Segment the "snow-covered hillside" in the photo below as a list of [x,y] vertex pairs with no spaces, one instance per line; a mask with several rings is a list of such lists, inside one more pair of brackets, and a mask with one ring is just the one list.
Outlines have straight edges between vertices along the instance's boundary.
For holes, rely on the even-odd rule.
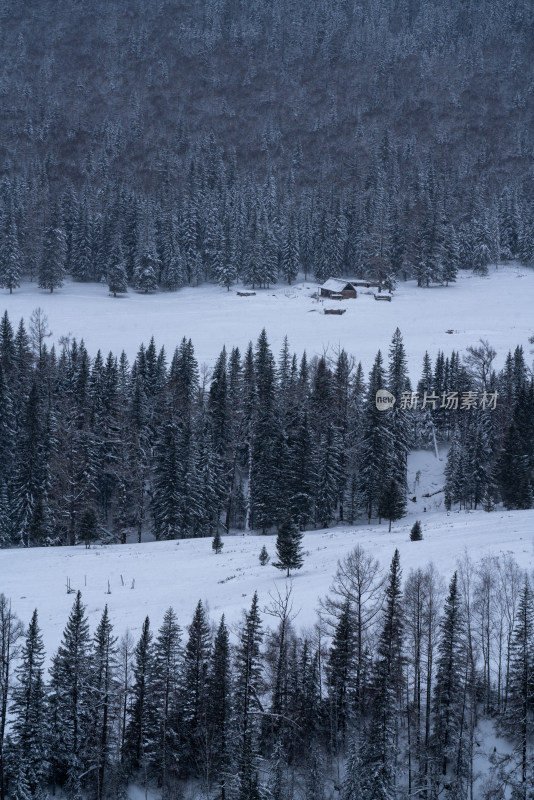
[[[154,626],[159,626],[166,609],[172,604],[182,625],[188,625],[198,599],[206,600],[212,618],[217,620],[223,612],[230,623],[238,622],[242,609],[249,607],[254,591],[258,591],[261,607],[269,605],[269,593],[284,592],[285,576],[271,564],[261,567],[257,558],[264,543],[271,556],[275,556],[275,536],[224,536],[224,550],[219,556],[213,553],[210,539],[173,541],[86,548],[38,548],[0,551],[0,590],[12,600],[13,608],[26,624],[37,605],[48,654],[57,647],[74,598],[65,591],[68,577],[73,588],[82,590],[92,626],[96,624],[107,602],[117,634],[129,627],[137,638],[144,617],[148,614]],[[489,514],[484,511],[422,515],[424,541],[409,542],[409,533],[414,515],[396,524],[390,534],[386,526],[339,527],[306,533],[304,537],[305,564],[292,579],[295,610],[300,609],[295,624],[300,630],[314,624],[318,598],[327,592],[338,560],[359,544],[379,559],[383,567],[388,567],[395,548],[399,549],[404,575],[411,569],[432,561],[447,580],[467,549],[474,562],[485,554],[513,553],[520,566],[531,571],[534,567],[534,510],[513,512],[497,511]],[[111,594],[106,594],[109,580]]]
[[[449,352],[453,349],[461,351],[481,338],[489,340],[498,353],[496,365],[501,367],[507,351],[520,343],[529,352],[528,337],[533,334],[532,301],[534,294],[534,270],[514,265],[491,268],[489,276],[481,277],[460,271],[457,283],[448,287],[417,288],[414,281],[400,284],[391,303],[375,302],[371,290],[360,290],[357,300],[343,302],[346,313],[342,316],[323,315],[323,302],[311,299],[318,286],[312,282],[258,291],[254,297],[240,297],[217,286],[185,288],[177,292],[143,295],[132,292],[121,298],[111,298],[105,285],[69,283],[52,294],[27,283],[12,295],[0,293],[0,312],[6,309],[14,322],[23,316],[27,321],[34,307],[40,306],[48,316],[54,340],[69,334],[84,340],[91,356],[98,350],[119,352],[124,349],[131,359],[141,342],[148,343],[151,336],[170,353],[183,336],[192,338],[199,363],[211,365],[224,344],[243,348],[265,328],[274,352],[278,352],[286,333],[293,351],[313,355],[343,347],[361,361],[367,372],[378,349],[387,352],[393,332],[397,326],[402,330],[412,376],[418,377],[425,349],[433,358],[439,349]],[[338,306],[335,301],[326,301],[327,306]]]

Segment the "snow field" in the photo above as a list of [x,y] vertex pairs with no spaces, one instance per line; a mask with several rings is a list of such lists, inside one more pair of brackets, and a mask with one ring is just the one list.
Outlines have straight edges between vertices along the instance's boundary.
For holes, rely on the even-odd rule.
[[[74,599],[65,589],[69,577],[72,589],[81,589],[93,630],[107,602],[116,634],[122,635],[128,627],[137,639],[144,617],[149,614],[153,628],[159,627],[166,609],[173,605],[182,627],[188,626],[199,598],[205,603],[211,619],[217,623],[222,613],[234,629],[257,589],[262,610],[269,605],[277,590],[285,594],[286,577],[270,563],[262,568],[257,558],[264,543],[273,561],[275,554],[275,535],[224,536],[223,554],[214,555],[209,538],[93,547],[88,551],[83,546],[73,547],[0,550],[0,591],[11,599],[13,608],[26,625],[34,608],[38,607],[48,659],[57,648]],[[489,514],[483,511],[418,515],[423,524],[423,542],[409,542],[409,532],[416,515],[405,518],[388,533],[387,524],[355,527],[339,527],[305,533],[303,543],[306,556],[303,568],[292,577],[296,629],[301,630],[314,626],[319,597],[327,593],[338,562],[358,544],[378,558],[383,568],[388,569],[395,547],[399,549],[404,577],[413,569],[432,561],[447,582],[467,548],[474,562],[486,554],[512,553],[522,568],[532,571],[534,564],[534,510],[510,512],[498,511]],[[271,617],[264,615],[264,626],[271,625]],[[107,593],[109,579],[111,594]]]
[[[310,356],[326,352],[335,353],[341,347],[361,361],[367,373],[379,347],[386,355],[395,327],[402,330],[411,379],[418,380],[425,349],[433,358],[440,349],[448,353],[453,349],[463,351],[481,338],[488,339],[498,353],[497,366],[502,366],[507,351],[521,344],[529,354],[528,338],[534,331],[532,300],[534,296],[534,270],[508,265],[492,269],[486,278],[461,272],[456,284],[446,287],[417,288],[415,282],[400,283],[391,303],[375,302],[372,290],[360,290],[356,300],[338,301],[317,301],[310,296],[318,289],[313,281],[261,290],[251,297],[237,297],[236,286],[229,292],[218,286],[187,287],[177,292],[144,295],[131,291],[123,297],[112,298],[104,285],[68,282],[52,294],[26,283],[12,295],[3,290],[0,294],[0,313],[6,308],[14,325],[22,316],[27,323],[33,309],[40,306],[47,315],[55,342],[64,334],[84,340],[91,357],[101,348],[105,356],[110,349],[117,355],[123,350],[133,360],[141,342],[147,344],[153,334],[158,347],[164,346],[169,357],[183,336],[192,339],[198,363],[212,366],[223,345],[244,349],[265,328],[274,353],[278,354],[287,333],[291,349],[300,355],[305,349]],[[347,308],[343,316],[323,315],[324,305]]]

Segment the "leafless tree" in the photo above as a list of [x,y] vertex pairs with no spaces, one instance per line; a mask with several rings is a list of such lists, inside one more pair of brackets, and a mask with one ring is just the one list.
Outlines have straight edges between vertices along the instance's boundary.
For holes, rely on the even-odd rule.
[[492,365],[497,354],[495,349],[491,346],[487,340],[479,339],[480,347],[468,346],[466,349],[465,364],[471,376],[480,390],[486,390],[489,388],[490,380],[493,374]]

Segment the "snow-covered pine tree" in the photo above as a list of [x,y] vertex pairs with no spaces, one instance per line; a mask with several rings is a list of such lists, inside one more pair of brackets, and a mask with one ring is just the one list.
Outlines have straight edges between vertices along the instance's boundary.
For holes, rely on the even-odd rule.
[[26,632],[20,655],[20,661],[16,670],[17,683],[13,691],[10,712],[12,723],[13,748],[16,755],[16,763],[14,771],[17,776],[17,787],[19,779],[26,781],[30,797],[40,797],[39,793],[44,790],[47,780],[49,748],[50,744],[50,726],[47,706],[46,689],[44,681],[44,664],[45,656],[42,635],[39,627],[37,610],[34,610],[31,621]]
[[456,784],[456,779],[461,778],[462,762],[461,751],[465,744],[461,742],[464,689],[465,684],[467,649],[465,634],[465,621],[456,572],[451,581],[440,625],[436,678],[434,686],[432,748],[434,759],[435,780],[441,784]]
[[207,714],[208,747],[210,757],[205,761],[209,767],[212,779],[217,783],[220,800],[224,800],[227,795],[226,787],[231,773],[232,730],[231,726],[232,708],[232,681],[230,655],[229,633],[223,615],[216,633],[212,650],[208,674],[207,694],[209,698]]
[[293,215],[290,215],[284,235],[282,250],[282,275],[290,286],[297,277],[301,267],[300,260],[298,230]]
[[2,222],[3,226],[3,235],[0,241],[0,287],[8,289],[10,294],[20,286],[20,282],[22,269],[22,262],[15,217],[11,203],[9,203]]
[[403,616],[399,554],[396,550],[391,563],[388,583],[386,587],[384,607],[382,612],[381,629],[377,647],[378,657],[375,676],[375,697],[369,729],[360,751],[362,796],[362,800],[387,800],[393,795],[396,782],[395,768],[397,751],[398,733],[403,687]]
[[407,479],[407,461],[408,453],[413,441],[414,419],[409,411],[401,407],[401,400],[403,393],[411,389],[407,371],[407,361],[401,331],[397,328],[392,338],[389,354],[388,383],[387,387],[397,400],[392,409],[386,412],[391,433],[391,439],[387,471],[387,478],[395,483],[396,487],[392,495],[389,488],[390,502],[390,509],[401,516],[404,514],[406,505]]
[[90,698],[88,732],[84,748],[87,767],[87,775],[83,782],[89,789],[91,796],[101,800],[107,796],[110,777],[114,767],[114,756],[117,751],[116,744],[114,740],[115,726],[118,711],[116,694],[118,688],[117,639],[113,634],[113,628],[109,618],[108,608],[106,604],[94,636],[90,656],[90,662],[88,680]]
[[86,770],[85,747],[88,737],[92,703],[90,680],[90,639],[86,608],[82,602],[81,592],[78,591],[66,626],[63,633],[62,642],[53,658],[50,673],[49,702],[51,721],[51,735],[50,758],[52,766],[52,783],[64,786],[70,795],[75,795],[79,791],[82,775]]
[[329,688],[330,722],[335,752],[343,751],[345,746],[353,697],[351,688],[353,682],[355,654],[355,635],[353,614],[350,601],[347,599],[342,605],[334,632],[330,651],[327,671]]
[[443,260],[441,275],[442,280],[446,285],[456,281],[459,262],[459,255],[458,242],[456,232],[453,226],[450,224],[445,227],[442,248],[442,262]]
[[276,492],[273,479],[275,472],[275,450],[274,445],[277,429],[275,363],[267,339],[265,329],[259,336],[254,357],[254,402],[251,421],[250,484],[250,527],[265,530],[273,524],[275,518]]
[[19,428],[11,496],[14,519],[17,525],[19,539],[17,543],[29,547],[32,543],[28,538],[34,510],[39,499],[44,499],[44,493],[46,485],[46,454],[44,421],[40,412],[40,400],[36,383],[32,383]]
[[214,536],[212,542],[212,548],[216,554],[220,554],[225,544],[222,542],[222,538],[220,534],[220,530],[217,528]]
[[0,487],[6,486],[12,474],[13,464],[12,460],[15,448],[15,421],[13,415],[13,405],[10,391],[5,376],[1,360],[0,361]]
[[513,738],[515,745],[515,755],[518,765],[517,776],[513,776],[514,796],[526,800],[534,785],[534,774],[532,768],[531,754],[533,725],[532,720],[532,713],[534,709],[534,598],[528,578],[525,577],[519,600],[511,645],[511,656],[507,705],[503,721],[507,733]]
[[288,578],[291,570],[301,569],[303,562],[303,558],[302,535],[297,526],[294,525],[290,519],[286,519],[279,528],[276,541],[276,550],[278,561],[272,564],[281,570],[285,570]]
[[391,531],[392,522],[401,519],[406,512],[406,495],[396,479],[392,477],[387,480],[382,487],[379,497],[377,509],[377,513],[379,517],[388,520],[389,524],[389,531]]
[[342,784],[342,800],[362,800],[363,796],[362,791],[361,780],[362,766],[361,768],[359,749],[357,742],[353,742],[351,745]]
[[509,427],[504,436],[503,447],[499,458],[497,467],[499,486],[503,502],[507,508],[518,509],[524,509],[531,508],[534,502],[534,466],[532,462],[532,455],[534,444],[534,426],[533,422],[534,406],[534,382],[531,382],[529,387],[522,387],[518,389],[512,416]]
[[118,242],[112,250],[111,257],[108,265],[107,272],[108,288],[115,298],[118,294],[123,294],[127,292],[127,278],[126,263],[123,257],[122,251]]
[[124,757],[130,769],[135,772],[143,769],[145,775],[147,770],[150,723],[153,712],[153,686],[154,670],[153,663],[154,653],[153,636],[150,630],[150,619],[146,617],[142,627],[141,635],[135,649],[134,658],[134,683],[131,694],[131,702],[129,718],[125,736]]
[[0,358],[6,377],[10,374],[14,365],[15,355],[14,335],[13,328],[6,309],[0,322]]
[[152,508],[154,516],[154,534],[157,539],[173,539],[183,535],[183,520],[180,512],[183,495],[179,472],[180,458],[180,432],[176,422],[168,421],[160,427],[154,450],[154,467]]
[[96,511],[93,507],[87,507],[82,514],[80,520],[78,535],[79,541],[83,541],[87,549],[89,549],[92,543],[96,541],[98,537],[98,519]]
[[155,249],[152,245],[146,245],[142,250],[138,258],[133,278],[134,285],[137,290],[146,294],[157,290],[158,259]]
[[313,520],[313,503],[315,492],[315,485],[316,479],[314,454],[308,415],[306,411],[299,417],[296,430],[293,437],[293,445],[289,454],[290,461],[289,484],[289,499],[288,506],[291,517],[302,531]]
[[316,471],[315,520],[322,527],[326,528],[331,520],[335,518],[338,504],[341,472],[340,466],[341,444],[333,425],[329,424],[320,440],[316,457]]
[[208,694],[208,671],[211,649],[211,634],[205,610],[200,600],[195,610],[192,621],[188,630],[188,639],[184,650],[183,705],[183,757],[192,773],[196,774],[202,771],[206,761],[207,755],[205,745],[207,728]]
[[369,522],[376,513],[378,501],[381,493],[384,476],[388,474],[387,470],[390,454],[390,433],[388,417],[390,412],[379,411],[376,406],[376,392],[385,387],[385,380],[382,357],[380,350],[377,355],[370,376],[363,425],[364,429],[360,462],[361,466],[359,471],[360,487],[360,494]]
[[83,197],[76,210],[76,217],[72,231],[72,235],[70,257],[70,267],[72,276],[75,280],[82,281],[88,281],[94,279],[93,258],[90,227],[89,216],[89,211],[87,205],[87,198]]
[[261,711],[259,699],[261,692],[261,669],[260,650],[262,635],[257,593],[254,594],[250,609],[246,614],[241,630],[236,654],[234,695],[235,701],[235,720],[237,761],[236,765],[236,789],[239,800],[255,800],[259,797],[258,788],[259,755],[258,742],[258,732],[259,724],[256,712]]
[[419,541],[423,539],[422,529],[420,521],[416,520],[411,529],[410,534],[410,541]]
[[64,269],[66,253],[66,244],[65,233],[60,220],[59,210],[56,207],[52,212],[49,226],[46,229],[44,234],[42,254],[39,270],[39,288],[47,289],[52,293],[55,288],[59,288],[63,285],[64,275]]
[[151,770],[162,790],[162,797],[167,798],[172,796],[179,769],[181,751],[180,732],[179,696],[181,688],[181,664],[182,656],[181,639],[182,633],[173,609],[169,608],[164,615],[163,621],[154,644],[153,653],[150,714],[146,729],[147,743],[146,748]]

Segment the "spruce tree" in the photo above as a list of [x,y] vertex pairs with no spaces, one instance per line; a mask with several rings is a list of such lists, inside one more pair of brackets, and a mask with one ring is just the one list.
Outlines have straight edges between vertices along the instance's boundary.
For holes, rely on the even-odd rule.
[[50,726],[44,677],[44,664],[45,656],[42,635],[39,627],[37,610],[34,610],[21,651],[21,659],[16,671],[17,684],[13,694],[10,712],[12,717],[13,744],[17,757],[17,792],[21,781],[25,780],[29,791],[28,797],[39,797],[39,793],[44,790],[48,774],[50,739]]
[[293,218],[291,215],[284,236],[282,251],[282,275],[289,285],[297,278],[300,268],[300,257],[298,237],[298,232]]
[[154,454],[153,487],[152,504],[154,519],[154,534],[157,539],[173,539],[183,535],[184,529],[181,511],[183,496],[183,484],[180,478],[181,455],[180,438],[180,430],[177,424],[170,419],[161,426],[155,445]]
[[333,426],[329,423],[325,433],[321,437],[316,458],[316,468],[317,472],[316,483],[315,512],[316,523],[322,527],[328,527],[329,522],[335,517],[339,496],[339,488],[341,473],[340,465],[341,455],[341,443]]
[[109,290],[115,298],[119,294],[123,294],[127,292],[127,279],[126,264],[123,258],[122,252],[118,244],[116,245],[112,253],[107,270],[107,277]]
[[21,256],[15,220],[11,202],[9,203],[3,223],[3,235],[0,241],[0,287],[8,289],[10,294],[20,286],[21,272]]
[[29,538],[33,514],[39,499],[43,499],[46,486],[47,468],[46,457],[47,459],[46,433],[37,384],[33,381],[19,427],[12,488],[12,506],[20,540],[16,543],[29,546],[33,543]]
[[67,791],[72,795],[79,789],[81,776],[85,769],[84,751],[88,735],[91,709],[91,698],[89,649],[90,645],[89,630],[85,607],[82,602],[81,592],[78,591],[62,638],[62,642],[52,661],[49,699],[52,723],[51,736],[51,755],[53,783],[67,786]]
[[328,666],[328,675],[331,724],[333,731],[335,745],[344,748],[347,729],[349,723],[352,698],[351,688],[353,681],[355,649],[355,636],[353,615],[350,601],[346,600],[341,609],[333,637],[330,652]]
[[15,447],[15,422],[13,414],[13,404],[10,391],[5,376],[1,360],[0,361],[0,487],[6,486],[9,479],[12,473],[12,463]]
[[422,528],[420,521],[416,520],[414,524],[411,529],[410,536],[410,541],[419,541],[423,539]]
[[116,744],[113,739],[115,723],[116,705],[116,694],[118,682],[117,667],[117,639],[113,634],[113,628],[109,619],[108,607],[106,605],[94,636],[90,657],[90,664],[88,680],[91,699],[89,713],[88,736],[85,746],[88,774],[85,781],[89,786],[93,795],[99,800],[107,796],[110,779],[109,775],[112,770]]
[[157,290],[157,284],[158,264],[157,255],[153,246],[146,246],[140,254],[133,278],[134,285],[137,290],[146,294]]
[[193,774],[198,770],[199,761],[198,755],[201,750],[206,732],[208,703],[207,684],[211,645],[210,630],[203,605],[199,600],[189,627],[189,634],[184,653],[183,713],[184,735],[184,756]]
[[90,548],[92,542],[96,542],[98,535],[98,520],[95,508],[89,507],[83,513],[80,520],[79,530],[78,534],[79,540],[85,543],[86,548]]
[[360,482],[360,494],[369,522],[376,513],[384,479],[384,475],[388,476],[388,463],[391,452],[391,442],[388,416],[390,411],[379,411],[376,406],[376,394],[379,389],[383,389],[385,384],[382,356],[379,350],[370,375],[365,411],[364,411],[362,448],[360,457],[361,467],[359,472]]
[[147,752],[152,772],[156,777],[158,783],[162,788],[162,797],[166,798],[172,796],[172,785],[178,774],[181,753],[180,740],[180,732],[179,697],[181,685],[181,676],[180,672],[182,655],[181,640],[182,633],[173,609],[169,608],[165,614],[154,645],[154,655],[152,667],[151,707],[147,727]]
[[136,771],[147,766],[147,748],[149,741],[149,723],[152,713],[153,687],[153,636],[150,630],[150,622],[147,616],[144,621],[140,638],[136,646],[134,656],[134,680],[131,709],[126,735],[125,746],[125,756],[130,767]]
[[52,293],[54,289],[62,286],[64,278],[64,269],[66,254],[66,243],[65,234],[60,221],[58,210],[54,209],[50,223],[44,234],[43,248],[39,272],[39,288],[47,289]]
[[232,747],[231,735],[232,697],[232,683],[230,654],[229,633],[223,615],[216,634],[212,651],[208,675],[208,681],[207,694],[209,698],[209,703],[207,711],[207,725],[211,767],[218,789],[220,800],[225,800],[227,793],[227,785],[230,773],[230,762]]
[[78,206],[76,219],[72,229],[71,244],[70,253],[67,246],[67,254],[69,255],[70,269],[73,278],[78,281],[88,281],[94,278],[93,260],[91,236],[91,228],[87,204],[87,200],[84,196]]
[[304,560],[302,542],[303,535],[293,523],[290,519],[286,519],[279,529],[276,541],[277,562],[273,562],[273,566],[287,571],[287,577],[291,576],[289,571],[301,568]]
[[256,592],[249,610],[242,625],[236,654],[234,695],[235,701],[237,768],[237,795],[240,800],[252,800],[258,797],[258,773],[259,765],[257,712],[261,710],[260,696],[261,692],[261,671],[260,648],[262,638],[261,623],[258,606],[258,597]]
[[266,548],[264,544],[260,552],[259,559],[260,565],[265,566],[269,562],[270,558]]
[[250,427],[251,440],[250,455],[250,517],[249,521],[250,527],[260,529],[264,532],[274,523],[276,512],[276,491],[274,483],[275,467],[275,443],[278,426],[275,401],[276,397],[275,364],[264,329],[258,339],[254,360],[255,391],[252,400]]
[[534,709],[534,600],[529,581],[525,578],[518,603],[517,616],[511,646],[511,657],[507,706],[504,718],[505,728],[515,742],[519,771],[519,778],[516,782],[517,788],[515,796],[522,800],[528,798],[534,782],[529,753],[533,729],[532,716]]
[[220,554],[224,546],[220,532],[219,528],[217,527],[214,537],[212,541],[212,548],[216,554]]
[[[438,649],[437,670],[433,701],[433,749],[437,773],[435,778],[442,783],[453,782],[461,765],[459,754],[462,719],[462,710],[465,676],[465,661],[467,654],[465,635],[465,621],[456,572],[451,581],[442,619],[440,623],[440,635]],[[449,771],[453,771],[451,778],[447,778]]]
[[377,509],[378,517],[389,520],[389,531],[391,531],[392,522],[398,520],[404,515],[406,507],[406,498],[405,493],[398,483],[393,477],[386,481],[380,492]]
[[388,583],[387,583],[377,650],[378,654],[375,677],[375,688],[376,692],[369,729],[362,747],[361,756],[362,772],[361,776],[362,790],[362,800],[388,800],[394,792],[398,734],[398,722],[403,689],[403,616],[401,586],[401,574],[398,551],[396,550],[391,563]]

